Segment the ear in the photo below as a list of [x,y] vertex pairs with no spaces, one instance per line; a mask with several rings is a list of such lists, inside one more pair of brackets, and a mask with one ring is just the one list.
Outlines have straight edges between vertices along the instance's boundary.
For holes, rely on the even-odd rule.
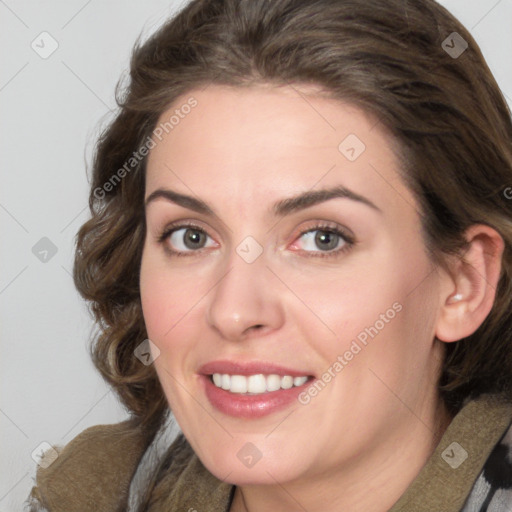
[[487,317],[493,306],[501,270],[501,260],[504,248],[504,241],[497,231],[486,225],[476,224],[469,227],[465,233],[465,237],[469,244],[467,250],[462,257],[456,257],[449,264],[451,272],[443,281],[441,300],[441,307],[436,326],[436,337],[442,341],[447,342],[457,341],[474,333]]

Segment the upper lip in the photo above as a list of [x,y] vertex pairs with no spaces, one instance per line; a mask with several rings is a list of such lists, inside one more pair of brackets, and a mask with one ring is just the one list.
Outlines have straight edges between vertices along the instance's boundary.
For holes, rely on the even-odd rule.
[[224,360],[218,360],[206,363],[199,368],[199,373],[206,375],[211,375],[215,373],[235,375],[246,375],[244,376],[259,374],[276,374],[282,376],[291,376],[293,377],[308,376],[312,375],[307,371],[297,370],[274,364],[269,362],[257,361],[244,362]]

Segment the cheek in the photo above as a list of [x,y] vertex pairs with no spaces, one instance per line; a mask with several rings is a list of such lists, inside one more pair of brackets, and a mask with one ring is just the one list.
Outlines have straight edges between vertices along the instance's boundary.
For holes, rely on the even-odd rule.
[[174,372],[188,367],[189,359],[198,336],[198,329],[202,328],[204,320],[204,300],[210,286],[204,272],[200,275],[192,269],[186,270],[182,264],[173,266],[166,257],[158,249],[150,248],[144,250],[141,262],[140,277],[140,292],[143,315],[148,337],[157,346],[164,357],[159,357],[156,361],[157,371],[163,364],[168,371]]
[[337,355],[348,348],[353,340],[359,335],[364,341],[366,329],[377,323],[377,328],[381,330],[396,319],[400,301],[404,296],[403,290],[407,289],[408,284],[400,281],[400,275],[394,270],[393,258],[381,252],[378,258],[371,254],[349,261],[337,268],[324,269],[316,272],[315,276],[308,274],[287,275],[283,280],[287,282],[293,282],[294,297],[290,297],[290,304],[294,304],[293,309],[293,319],[296,325],[308,331],[304,333],[304,338],[314,340],[315,345],[327,356]]
[[140,291],[143,314],[146,327],[149,338],[160,346],[169,335],[174,326],[186,313],[187,305],[190,301],[187,296],[190,292],[190,288],[182,285],[177,279],[173,278],[169,271],[169,268],[155,250],[145,249],[142,257],[140,275]]
[[[312,319],[307,322],[318,334],[321,330],[329,336],[323,337],[326,343],[318,344],[325,356],[333,360],[348,349],[371,357],[375,354],[381,357],[386,350],[400,355],[403,349],[411,346],[410,338],[429,340],[431,336],[431,322],[433,301],[429,299],[435,291],[430,289],[432,279],[426,278],[431,273],[432,267],[419,246],[418,251],[407,247],[391,247],[369,254],[367,258],[354,259],[354,264],[346,267],[343,272],[326,274],[324,279],[317,280],[313,288],[310,280],[304,280],[296,291],[317,315],[306,315]],[[358,354],[357,359],[365,359]],[[374,345],[375,349],[367,350]]]

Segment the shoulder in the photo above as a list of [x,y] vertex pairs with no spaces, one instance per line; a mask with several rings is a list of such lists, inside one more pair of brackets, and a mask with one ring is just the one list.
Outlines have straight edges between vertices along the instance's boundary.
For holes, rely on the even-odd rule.
[[123,505],[127,499],[131,478],[146,447],[147,441],[140,428],[131,419],[115,424],[94,426],[86,429],[64,446],[55,446],[43,454],[35,478],[35,484],[27,501],[29,512],[85,512],[89,510],[123,510]]
[[489,455],[481,472],[478,477],[466,502],[463,511],[494,511],[496,512],[512,510],[512,425],[511,425]]
[[[433,510],[447,512],[503,512],[512,510],[509,502],[505,508],[487,508],[491,499],[508,499],[500,489],[496,497],[493,491],[489,493],[490,484],[487,476],[492,465],[497,471],[490,470],[500,479],[508,473],[506,468],[509,452],[502,444],[510,430],[512,418],[512,404],[510,398],[504,395],[483,394],[475,398],[467,399],[451,421],[434,451],[420,472],[393,507],[390,512],[429,511]],[[492,462],[495,457],[499,459],[498,466]]]

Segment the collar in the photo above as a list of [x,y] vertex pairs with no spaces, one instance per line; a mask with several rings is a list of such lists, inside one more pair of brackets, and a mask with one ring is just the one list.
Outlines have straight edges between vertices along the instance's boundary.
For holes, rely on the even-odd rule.
[[[466,402],[447,428],[435,450],[415,479],[389,512],[430,512],[437,509],[446,512],[460,512],[489,455],[512,421],[512,404],[496,395],[482,395],[476,399]],[[182,433],[178,431],[171,414],[142,458],[131,485],[128,512],[135,512],[148,480],[165,457],[180,463],[172,463],[153,491],[159,505],[154,510],[194,509],[203,512],[228,512],[236,486],[219,480],[206,469],[192,450]],[[173,435],[175,440],[169,449],[169,440]]]

